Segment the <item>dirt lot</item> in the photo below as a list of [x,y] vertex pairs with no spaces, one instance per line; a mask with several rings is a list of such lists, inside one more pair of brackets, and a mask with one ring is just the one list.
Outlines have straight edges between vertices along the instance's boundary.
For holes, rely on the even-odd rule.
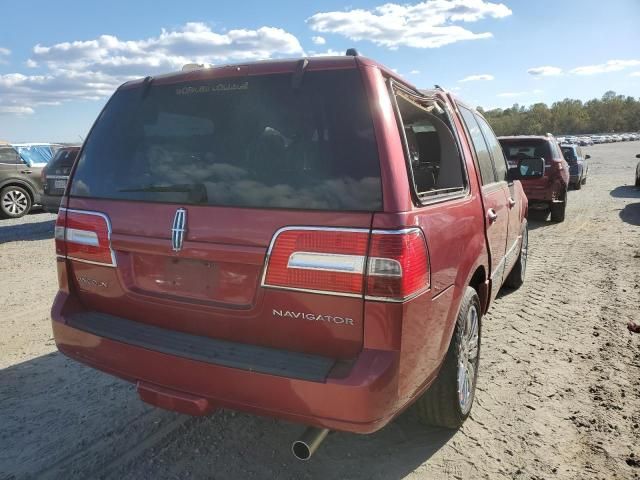
[[517,292],[503,292],[485,319],[479,388],[472,416],[459,432],[421,428],[409,413],[374,435],[362,436],[333,433],[309,463],[296,462],[289,452],[290,442],[303,430],[302,426],[225,411],[201,420],[143,406],[131,385],[68,360],[56,352],[47,313],[57,288],[53,257],[53,215],[36,213],[18,221],[0,220],[0,479],[47,478],[346,478],[389,479],[405,478],[623,479],[640,478],[640,335],[628,333],[626,321],[640,319],[640,191],[631,186],[640,142],[590,147],[592,173],[584,189],[570,192],[567,219],[562,225],[531,220],[531,257],[525,286]]

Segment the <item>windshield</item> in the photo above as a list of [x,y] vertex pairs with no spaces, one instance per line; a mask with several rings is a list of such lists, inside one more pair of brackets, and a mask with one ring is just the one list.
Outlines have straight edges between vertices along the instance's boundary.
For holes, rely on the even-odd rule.
[[14,146],[17,152],[27,165],[32,166],[42,166],[46,165],[53,155],[52,145],[31,145],[29,146]]
[[306,209],[379,210],[382,202],[379,164],[370,111],[358,69],[305,73],[299,86],[293,87],[291,73],[156,86],[119,89],[110,101],[86,143],[73,180],[71,196],[195,204]]

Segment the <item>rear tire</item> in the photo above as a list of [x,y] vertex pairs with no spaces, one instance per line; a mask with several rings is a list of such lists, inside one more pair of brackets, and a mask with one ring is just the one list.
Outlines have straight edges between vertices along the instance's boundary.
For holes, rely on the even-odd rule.
[[551,221],[558,223],[563,222],[565,218],[567,199],[568,196],[566,191],[562,203],[552,203],[550,207]]
[[4,217],[13,218],[20,218],[31,211],[32,204],[31,197],[28,191],[21,187],[17,186],[6,186],[0,193],[0,212]]
[[585,176],[582,180],[581,184],[584,185],[586,185],[587,181],[587,177]]
[[479,364],[481,332],[481,308],[479,298],[476,291],[471,287],[466,287],[462,300],[451,342],[437,378],[431,386],[415,403],[417,415],[420,421],[425,424],[454,429],[459,428],[469,416],[474,398]]
[[516,263],[507,277],[504,283],[508,288],[517,289],[521,287],[524,282],[528,257],[528,225],[526,222],[524,227],[520,253]]
[[575,183],[574,187],[576,190],[580,190],[583,184],[583,181],[581,180]]
[[635,185],[636,187],[640,187],[640,177],[637,177],[635,181]]

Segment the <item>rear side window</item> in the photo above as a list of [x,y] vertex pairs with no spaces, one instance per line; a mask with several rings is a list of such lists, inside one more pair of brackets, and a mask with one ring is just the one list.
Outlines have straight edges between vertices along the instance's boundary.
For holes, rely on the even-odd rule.
[[460,112],[466,125],[473,144],[480,170],[482,184],[485,185],[497,182],[496,177],[492,163],[490,153],[484,137],[472,111],[459,105]]
[[506,162],[502,148],[493,131],[486,121],[480,116],[476,115],[477,122],[481,129],[491,153],[495,170],[497,181],[507,181],[508,179]]
[[430,196],[442,194],[450,194],[464,189],[466,184],[462,163],[456,141],[443,110],[436,106],[432,99],[427,103],[398,94],[396,99],[401,120],[404,137],[406,141],[405,147],[414,181],[416,193],[420,196]]
[[11,147],[0,147],[0,164],[4,164],[15,165],[20,163],[19,158],[16,151]]
[[111,99],[86,142],[73,179],[71,196],[204,205],[305,209],[374,211],[382,208],[380,169],[370,110],[358,69],[305,73],[299,86],[293,86],[291,73],[227,79],[120,89]]

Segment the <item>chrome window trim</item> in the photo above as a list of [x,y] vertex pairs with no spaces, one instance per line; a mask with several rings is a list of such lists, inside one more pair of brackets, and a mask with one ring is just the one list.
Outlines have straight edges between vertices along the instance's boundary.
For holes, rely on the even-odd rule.
[[[111,245],[112,229],[110,218],[105,214],[101,212],[86,210],[70,209],[66,207],[60,207],[59,210],[61,212],[74,213],[92,215],[98,216],[103,218],[107,224],[108,234],[109,248],[111,256],[111,264],[79,259],[74,257],[66,256],[67,258],[84,263],[113,267],[117,267],[115,253]],[[66,228],[66,219],[65,221],[65,230]],[[65,242],[66,240],[66,233],[65,235]]]

